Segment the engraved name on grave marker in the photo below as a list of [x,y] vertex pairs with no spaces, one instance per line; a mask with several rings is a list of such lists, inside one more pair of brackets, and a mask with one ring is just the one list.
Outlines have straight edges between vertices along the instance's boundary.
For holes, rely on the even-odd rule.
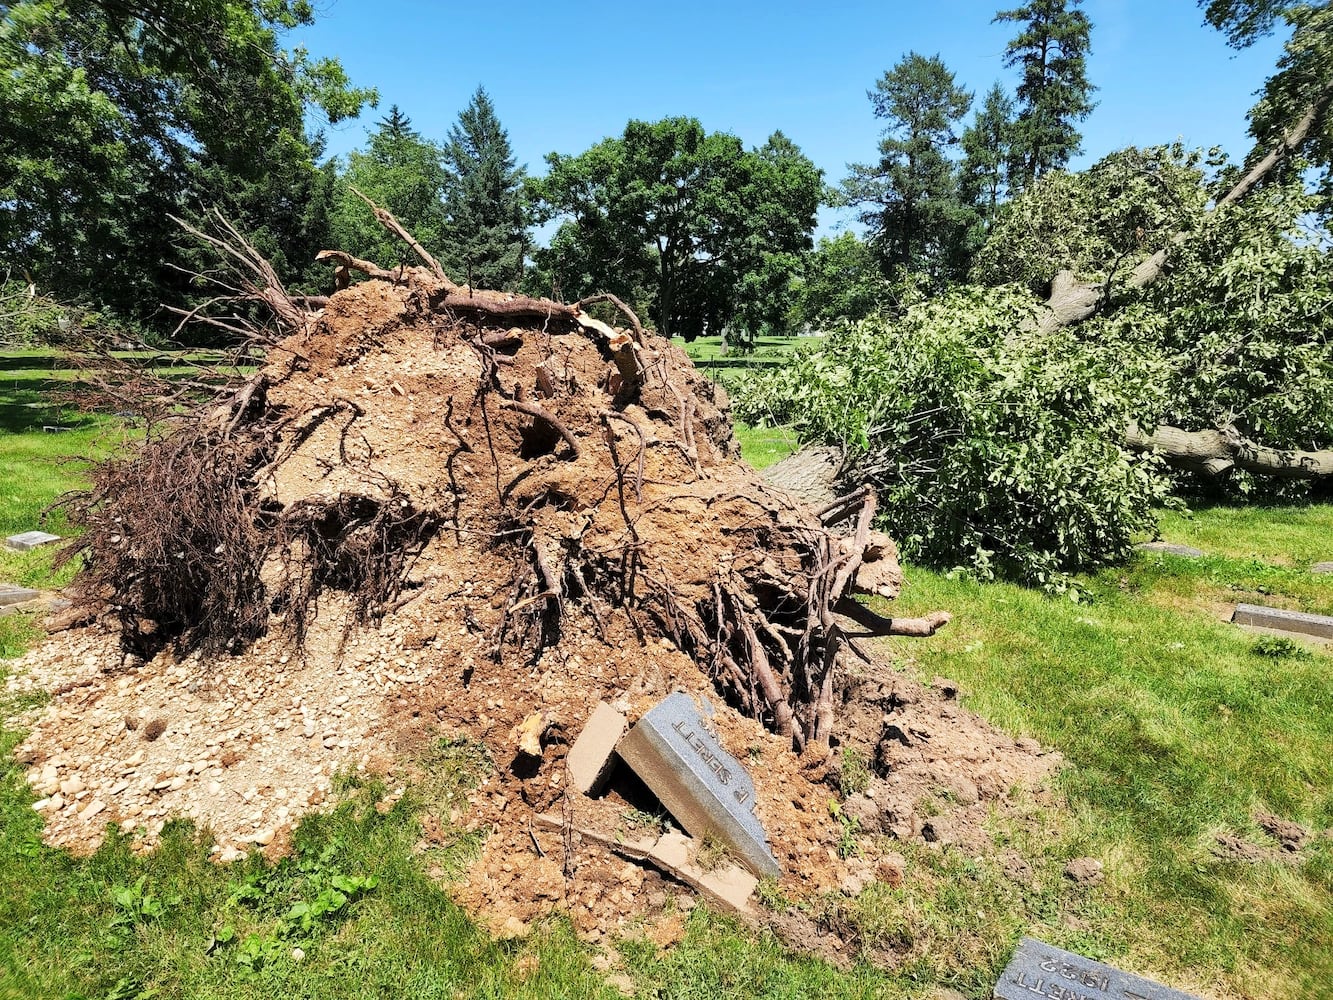
[[1183,992],[1025,936],[994,989],[993,996],[999,1000],[1155,1000],[1201,1000],[1196,995]]
[[621,739],[616,749],[622,760],[636,772],[685,830],[696,838],[710,834],[723,840],[737,855],[739,861],[759,876],[778,876],[781,871],[770,850],[765,832],[754,813],[755,784],[738,761],[724,750],[702,720],[692,698],[678,692],[660,701]]

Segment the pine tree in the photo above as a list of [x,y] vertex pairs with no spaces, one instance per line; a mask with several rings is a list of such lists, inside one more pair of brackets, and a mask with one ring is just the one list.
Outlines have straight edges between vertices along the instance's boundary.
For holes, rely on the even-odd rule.
[[1014,128],[1010,180],[1011,186],[1020,191],[1045,172],[1062,167],[1080,151],[1081,135],[1076,124],[1086,118],[1094,106],[1090,96],[1095,89],[1086,78],[1086,64],[1092,24],[1080,8],[1081,0],[1033,0],[1021,8],[997,13],[994,22],[1017,22],[1025,26],[1006,48],[1006,66],[1021,68],[1022,77],[1017,89],[1019,112]]
[[972,123],[963,133],[961,143],[964,155],[960,170],[960,192],[963,200],[975,208],[981,220],[987,224],[1007,194],[1008,172],[1014,128],[1014,104],[1001,85],[997,82],[987,94]]
[[480,86],[450,131],[444,153],[447,174],[444,198],[447,221],[445,261],[458,278],[479,287],[506,290],[516,290],[523,277],[529,243],[522,194],[524,170],[516,167],[506,131],[499,123],[491,98]]
[[957,124],[970,107],[971,95],[955,83],[954,75],[937,56],[927,58],[914,52],[907,55],[877,82],[875,91],[869,92],[876,117],[886,120],[878,165],[854,165],[843,187],[845,201],[863,206],[860,218],[887,268],[897,268],[906,273],[925,272],[939,278],[951,272],[960,223],[957,172],[945,150],[958,143]]

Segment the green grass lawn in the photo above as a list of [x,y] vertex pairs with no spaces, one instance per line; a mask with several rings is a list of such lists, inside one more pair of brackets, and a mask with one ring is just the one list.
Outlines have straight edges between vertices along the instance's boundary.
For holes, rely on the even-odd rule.
[[[1333,839],[1316,837],[1294,863],[1224,861],[1213,850],[1218,833],[1272,846],[1253,818],[1261,808],[1321,831],[1333,826],[1333,658],[1329,649],[1267,643],[1224,622],[1225,608],[1243,599],[1333,614],[1333,577],[1309,574],[1309,562],[1333,558],[1333,505],[1298,508],[1207,508],[1163,516],[1162,535],[1209,551],[1201,561],[1139,554],[1128,566],[1082,579],[1080,604],[1004,584],[985,584],[908,567],[909,586],[893,610],[900,615],[947,607],[956,619],[934,638],[886,642],[902,670],[957,680],[964,703],[1012,734],[1036,738],[1067,758],[1050,802],[1019,795],[1024,821],[993,819],[994,856],[909,847],[903,886],[875,886],[841,909],[871,940],[907,949],[902,967],[888,974],[860,964],[847,971],[787,954],[772,936],[753,934],[699,906],[688,916],[685,941],[668,955],[632,936],[618,944],[614,983],[561,919],[551,920],[520,941],[492,941],[454,906],[435,875],[460,869],[476,844],[461,833],[453,848],[418,853],[420,810],[466,773],[445,755],[432,765],[437,778],[382,813],[372,807],[383,789],[348,778],[338,810],[301,823],[294,857],[274,867],[256,857],[227,869],[207,862],[208,836],[175,824],[154,856],[140,858],[114,835],[99,853],[81,860],[42,846],[33,797],[9,753],[22,734],[9,722],[0,731],[0,997],[616,997],[618,983],[645,997],[931,997],[939,984],[982,999],[1023,933],[1202,992],[1228,997],[1327,997],[1333,977]],[[107,424],[94,424],[60,435],[0,426],[0,524],[24,530],[57,492],[81,481],[83,459],[115,442]],[[23,616],[0,617],[0,669],[38,633]],[[0,556],[0,575],[47,583],[49,555]],[[1105,883],[1079,889],[1062,876],[1065,861],[1085,854],[1104,861]],[[757,465],[787,446],[780,432],[738,430]],[[38,373],[0,386],[0,412],[46,370],[6,368]],[[1023,858],[1032,876],[1019,882],[1005,872],[1004,851]],[[31,702],[6,695],[0,676],[0,719]]]

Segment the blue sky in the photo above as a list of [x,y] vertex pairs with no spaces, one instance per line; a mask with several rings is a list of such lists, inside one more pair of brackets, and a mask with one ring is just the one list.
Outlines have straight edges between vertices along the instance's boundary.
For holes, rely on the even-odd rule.
[[[694,115],[709,130],[729,131],[755,146],[780,128],[836,183],[849,162],[873,160],[881,124],[872,115],[865,91],[906,52],[940,55],[961,83],[980,97],[997,79],[1012,90],[1016,74],[1002,65],[1003,50],[1016,25],[989,23],[1000,3],[941,0],[906,3],[767,3],[685,0],[667,4],[524,2],[440,4],[419,0],[324,0],[315,25],[295,38],[315,55],[339,56],[355,83],[379,87],[380,109],[328,131],[330,153],[341,154],[364,144],[367,128],[396,102],[427,138],[442,140],[479,83],[487,87],[520,163],[541,174],[547,152],[578,153],[606,136],[619,134],[629,118],[652,120],[671,115]],[[1087,0],[1083,7],[1094,24],[1088,77],[1098,86],[1097,107],[1083,125],[1085,154],[1073,166],[1085,165],[1117,148],[1182,140],[1189,146],[1220,145],[1238,159],[1248,151],[1245,116],[1281,49],[1275,38],[1237,54],[1203,20],[1194,0]],[[827,210],[820,219],[825,232],[840,216]]]

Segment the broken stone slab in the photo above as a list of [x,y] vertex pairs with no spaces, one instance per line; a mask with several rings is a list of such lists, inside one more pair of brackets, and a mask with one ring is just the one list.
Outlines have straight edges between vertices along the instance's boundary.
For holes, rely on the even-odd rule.
[[1190,546],[1162,541],[1153,541],[1138,544],[1134,547],[1141,551],[1152,553],[1173,555],[1188,558],[1200,558],[1206,555],[1204,551]]
[[1195,1000],[1199,997],[1044,943],[1036,939],[1024,936],[993,991],[993,996],[999,1000],[1033,1000],[1038,997],[1062,1000]]
[[20,551],[27,551],[52,542],[59,541],[61,536],[35,530],[9,536],[5,539],[5,543],[9,548]]
[[1271,629],[1314,636],[1333,640],[1333,617],[1246,604],[1238,604],[1232,616],[1232,622],[1237,624]]
[[[597,844],[621,857],[651,865],[668,876],[694,889],[714,904],[739,916],[752,924],[757,920],[758,914],[752,898],[758,883],[756,876],[741,866],[733,864],[706,871],[698,867],[694,860],[698,847],[692,839],[677,831],[669,831],[658,838],[644,838],[633,840],[608,836],[587,828],[573,827],[572,832],[587,841]],[[537,823],[563,832],[566,828],[563,817],[542,813],[536,817]]]
[[40,596],[40,592],[5,583],[0,583],[0,607],[16,605],[36,599]]
[[753,781],[740,763],[723,749],[714,735],[707,729],[692,697],[678,692],[660,701],[622,738],[616,748],[619,756],[645,783],[677,822],[694,837],[715,836],[735,852],[738,860],[758,876],[778,876],[782,873],[771,851],[765,831],[754,813],[755,789]]
[[573,787],[583,795],[595,795],[602,789],[614,766],[616,745],[629,727],[625,716],[604,702],[599,702],[568,754],[566,761]]

